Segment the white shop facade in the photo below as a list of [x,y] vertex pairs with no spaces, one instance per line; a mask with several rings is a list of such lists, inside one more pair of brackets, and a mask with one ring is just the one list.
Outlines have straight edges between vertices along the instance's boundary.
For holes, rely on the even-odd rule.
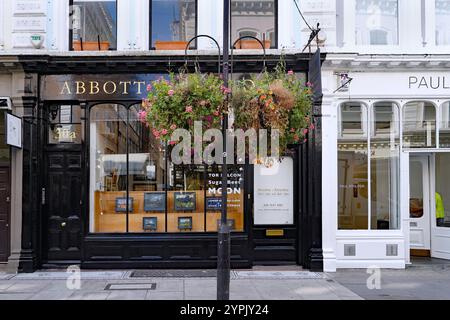
[[450,259],[450,85],[449,56],[375,56],[351,54],[329,54],[323,66],[323,80],[324,96],[322,108],[323,148],[322,154],[323,240],[324,271],[334,271],[341,268],[403,268],[414,262],[414,256],[425,256],[442,259]]

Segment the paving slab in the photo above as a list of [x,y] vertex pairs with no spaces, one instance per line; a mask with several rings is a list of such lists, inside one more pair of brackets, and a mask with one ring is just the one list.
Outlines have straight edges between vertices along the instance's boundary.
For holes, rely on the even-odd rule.
[[146,296],[145,299],[148,300],[184,300],[184,292],[170,292],[166,291],[162,292],[156,291],[148,291]]
[[68,297],[68,300],[106,300],[110,294],[110,292],[103,291],[95,292],[80,291],[82,290],[71,293],[73,294]]

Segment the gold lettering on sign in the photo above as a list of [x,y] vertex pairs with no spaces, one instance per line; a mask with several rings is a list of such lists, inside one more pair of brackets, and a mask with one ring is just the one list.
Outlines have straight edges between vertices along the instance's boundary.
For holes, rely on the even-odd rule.
[[[103,90],[106,94],[110,95],[115,93],[117,89],[117,85],[112,81],[107,81],[103,86]],[[112,85],[113,90],[112,91],[108,91],[107,88],[108,90],[108,85]]]
[[85,87],[85,83],[81,81],[76,81],[76,93],[77,95],[84,94],[86,91]]
[[139,95],[142,94],[141,87],[143,85],[145,85],[145,81],[135,81],[133,82],[134,86],[136,84],[138,84],[138,90],[137,94]]
[[120,81],[119,84],[120,85],[124,84],[123,85],[123,92],[121,93],[128,95],[128,86],[131,85],[131,81]]
[[56,131],[56,136],[57,140],[61,141],[64,140],[75,140],[76,138],[76,132],[69,130],[71,129],[63,128],[57,128]]
[[65,81],[62,89],[60,93],[61,95],[66,94],[71,94],[71,91],[69,85],[67,81]]
[[91,95],[98,94],[100,90],[99,87],[99,83],[96,81],[91,81],[90,84],[90,93]]

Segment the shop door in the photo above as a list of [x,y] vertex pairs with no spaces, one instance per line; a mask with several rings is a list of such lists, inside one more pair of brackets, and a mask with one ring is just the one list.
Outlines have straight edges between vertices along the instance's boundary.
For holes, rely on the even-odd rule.
[[79,262],[81,258],[81,225],[82,175],[82,154],[80,112],[79,106],[62,105],[64,106],[50,106],[49,115],[47,144],[45,150],[45,159],[46,169],[42,194],[42,203],[44,222],[44,263],[62,263],[62,264]]
[[10,254],[10,215],[10,181],[9,176],[10,170],[9,166],[5,167],[1,166],[0,169],[0,262],[7,262],[8,258]]
[[412,156],[410,159],[410,241],[411,255],[425,256],[429,256],[431,247],[430,228],[430,185],[429,156]]
[[433,204],[431,212],[431,257],[450,260],[450,153],[437,153],[431,159],[432,170],[431,171],[432,199],[431,203]]
[[297,216],[293,213],[297,212],[297,208],[294,198],[295,191],[297,188],[297,184],[294,178],[297,176],[297,167],[295,158],[285,157],[281,162],[274,160],[264,164],[254,166],[253,215],[254,263],[262,265],[288,265],[297,263],[297,250],[298,244],[297,233]]

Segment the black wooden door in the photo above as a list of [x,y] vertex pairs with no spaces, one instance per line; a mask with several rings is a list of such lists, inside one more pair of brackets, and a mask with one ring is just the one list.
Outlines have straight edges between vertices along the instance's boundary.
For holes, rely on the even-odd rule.
[[8,165],[8,167],[0,167],[0,262],[6,262],[10,254],[10,190],[10,181],[9,177],[10,173],[10,169]]
[[43,209],[46,225],[47,239],[45,249],[47,253],[47,263],[70,262],[78,262],[81,258],[81,167],[81,153],[80,146],[67,147],[56,150],[47,150],[46,155],[46,159],[47,167],[45,188],[43,191]]

